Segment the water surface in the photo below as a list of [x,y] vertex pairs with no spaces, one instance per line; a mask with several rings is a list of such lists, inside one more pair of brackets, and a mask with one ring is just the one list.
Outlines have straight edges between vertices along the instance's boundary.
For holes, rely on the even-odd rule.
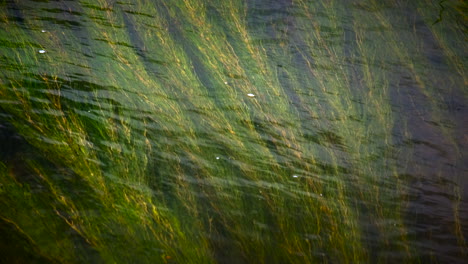
[[0,4],[0,247],[3,262],[70,263],[396,263],[461,263],[467,258],[468,212],[468,162],[466,154],[468,142],[466,2],[457,0],[435,1],[339,1],[266,0],[224,1],[205,0],[135,1],[106,0],[90,1],[4,0]]

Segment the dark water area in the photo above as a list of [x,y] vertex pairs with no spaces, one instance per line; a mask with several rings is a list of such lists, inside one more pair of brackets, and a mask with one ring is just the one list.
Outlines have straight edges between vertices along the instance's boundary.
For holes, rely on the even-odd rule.
[[317,1],[287,0],[207,1],[191,0],[147,1],[98,0],[94,1],[0,0],[0,263],[444,263],[464,263],[468,257],[467,241],[468,233],[468,149],[467,3],[459,0]]

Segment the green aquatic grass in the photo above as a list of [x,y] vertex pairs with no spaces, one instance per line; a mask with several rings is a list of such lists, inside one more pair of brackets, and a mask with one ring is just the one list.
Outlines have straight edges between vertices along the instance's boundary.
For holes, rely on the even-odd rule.
[[[465,95],[464,61],[457,58],[460,40],[453,40],[450,34],[461,31],[457,26],[447,33],[430,24],[433,13],[418,4],[334,1],[284,1],[284,11],[295,15],[277,14],[268,16],[258,25],[257,1],[201,1],[173,0],[161,2],[147,1],[83,1],[57,3],[54,10],[46,3],[38,3],[37,11],[18,1],[2,2],[0,33],[1,46],[0,121],[12,126],[26,146],[0,161],[0,219],[25,246],[24,250],[50,262],[69,263],[103,262],[116,263],[351,263],[399,261],[406,262],[422,261],[420,250],[409,234],[405,210],[412,201],[405,172],[414,168],[411,164],[416,152],[399,145],[402,139],[418,132],[408,115],[395,110],[395,105],[406,103],[404,81],[410,79],[418,89],[416,93],[427,99],[424,115],[439,125],[448,117],[448,112],[439,111],[444,95],[435,76],[441,70],[426,66],[431,63],[418,31],[408,30],[401,34],[400,25],[415,25],[412,20],[394,23],[395,16],[406,10],[418,10],[418,15],[443,51],[444,62],[457,73],[442,78],[449,83],[450,93]],[[429,126],[430,130],[450,146],[455,165],[463,161],[455,132],[449,127]],[[459,214],[461,197],[460,190],[455,188],[453,233],[457,239],[461,257],[466,244]],[[41,19],[41,11],[47,11],[47,19]],[[455,6],[449,14],[462,12]]]

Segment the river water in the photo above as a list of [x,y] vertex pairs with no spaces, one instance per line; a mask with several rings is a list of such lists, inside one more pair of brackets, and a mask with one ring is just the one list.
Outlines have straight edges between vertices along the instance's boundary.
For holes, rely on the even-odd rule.
[[5,0],[0,3],[0,263],[458,263],[468,259],[467,241],[468,233],[468,148],[467,2],[459,0],[376,1],[338,0],[317,1],[297,0],[92,0]]

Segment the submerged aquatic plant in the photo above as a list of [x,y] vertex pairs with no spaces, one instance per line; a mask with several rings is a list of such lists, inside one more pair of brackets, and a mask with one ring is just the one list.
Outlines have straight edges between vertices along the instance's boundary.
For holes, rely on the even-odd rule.
[[[330,263],[460,261],[467,256],[462,175],[466,168],[463,152],[463,115],[466,102],[466,37],[461,17],[467,5],[461,2],[445,4],[444,22],[431,24],[438,11],[425,1],[381,3],[377,1],[212,1],[185,0],[120,2],[80,0],[55,3],[27,1],[2,1],[0,15],[0,140],[7,143],[0,146],[0,245],[6,260],[75,263],[103,262],[116,263]],[[420,226],[434,227],[420,219],[430,213],[418,206],[429,206],[419,195],[422,185],[446,197],[441,231],[420,231]],[[449,253],[422,243],[427,240],[449,244]],[[430,204],[434,210],[443,206]]]

